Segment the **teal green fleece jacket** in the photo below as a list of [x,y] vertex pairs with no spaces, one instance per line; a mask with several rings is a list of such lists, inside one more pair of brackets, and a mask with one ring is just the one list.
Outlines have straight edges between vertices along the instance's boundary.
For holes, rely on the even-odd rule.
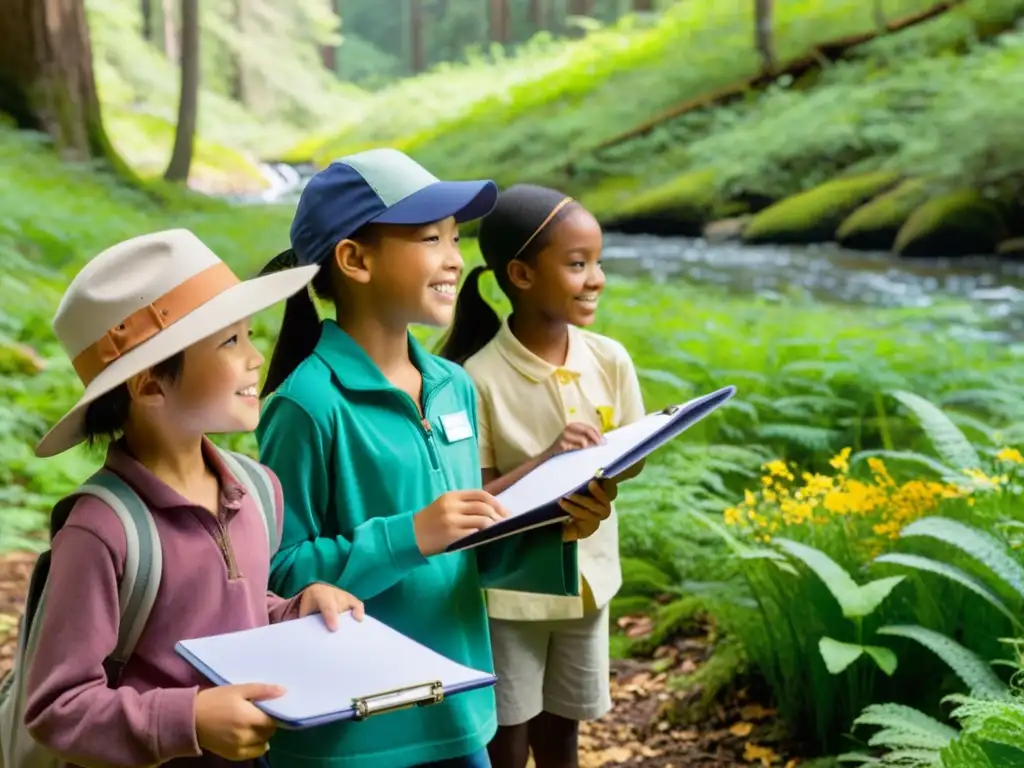
[[[278,475],[284,491],[285,509],[281,547],[272,562],[270,588],[281,596],[293,596],[313,580],[333,583],[364,601],[368,614],[453,660],[489,672],[494,670],[482,587],[493,587],[560,595],[579,595],[576,545],[562,543],[560,525],[537,529],[470,551],[423,557],[416,542],[412,516],[449,490],[480,488],[481,480],[476,433],[476,394],[471,378],[458,366],[428,353],[410,336],[410,356],[422,375],[424,419],[407,393],[392,386],[362,349],[332,321],[326,321],[314,354],[302,363],[267,402],[257,433],[262,461]],[[271,743],[270,759],[274,768],[348,768],[352,767],[401,768],[470,754],[484,748],[496,731],[495,695],[491,687],[446,698],[441,704],[378,715],[361,722],[345,722],[306,731],[278,731]]]

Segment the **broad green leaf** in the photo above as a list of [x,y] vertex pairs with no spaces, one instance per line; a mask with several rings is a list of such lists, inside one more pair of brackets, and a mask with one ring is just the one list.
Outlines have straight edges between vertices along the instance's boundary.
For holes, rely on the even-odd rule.
[[776,539],[777,545],[802,562],[816,574],[826,586],[839,604],[844,616],[849,619],[862,618],[871,614],[904,578],[903,576],[889,577],[873,581],[861,586],[857,585],[844,569],[820,550],[789,539]]
[[819,641],[819,650],[829,672],[834,675],[839,674],[864,654],[869,655],[884,673],[891,676],[897,667],[897,659],[894,653],[887,648],[876,646],[868,646],[842,642],[829,637],[822,637]]
[[895,671],[898,665],[898,659],[895,653],[886,647],[880,646],[868,645],[864,647],[864,651],[874,660],[877,665],[887,676],[891,676]]
[[832,675],[840,674],[863,654],[863,646],[838,641],[828,637],[822,637],[819,641],[819,651],[828,670]]

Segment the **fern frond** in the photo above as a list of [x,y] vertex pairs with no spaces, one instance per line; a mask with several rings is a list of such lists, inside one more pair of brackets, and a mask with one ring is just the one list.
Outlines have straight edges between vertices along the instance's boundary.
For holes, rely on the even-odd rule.
[[953,737],[958,733],[955,729],[920,711],[909,706],[893,703],[869,704],[854,721],[853,725],[872,725],[885,728],[904,728],[909,731],[932,734],[936,736],[942,736],[948,739]]
[[932,630],[916,625],[894,625],[880,628],[877,634],[902,637],[916,641],[940,657],[964,683],[976,698],[1006,699],[1009,694],[1008,688],[995,674],[988,664],[971,651],[948,637]]
[[1024,599],[1024,568],[1015,558],[1010,555],[1006,546],[991,534],[969,525],[949,518],[926,517],[912,523],[901,530],[900,538],[908,538],[919,536],[928,537],[952,546],[981,563]]
[[808,450],[825,452],[833,449],[841,437],[841,433],[835,430],[803,424],[781,423],[769,423],[760,425],[755,432],[761,439],[782,441]]
[[958,470],[980,467],[980,460],[974,447],[961,431],[942,410],[926,399],[911,392],[896,390],[889,393],[908,409],[928,437],[936,451],[947,465]]
[[873,562],[908,567],[922,572],[933,573],[955,582],[968,589],[986,601],[1002,613],[1012,622],[1020,628],[1021,624],[1014,613],[1001,601],[999,597],[976,579],[960,569],[946,563],[918,555],[898,553],[890,553],[876,557]]

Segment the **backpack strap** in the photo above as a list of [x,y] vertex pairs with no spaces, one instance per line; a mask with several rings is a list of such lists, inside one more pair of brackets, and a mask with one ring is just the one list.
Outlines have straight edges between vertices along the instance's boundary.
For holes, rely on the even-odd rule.
[[275,555],[280,543],[278,533],[277,515],[274,500],[274,486],[267,471],[261,464],[245,454],[218,448],[219,454],[227,467],[255,501],[260,510],[266,534],[271,556]]
[[98,498],[114,511],[123,526],[127,544],[124,570],[119,586],[120,617],[117,644],[108,661],[112,678],[115,682],[133,652],[149,617],[159,589],[162,573],[162,550],[155,522],[147,506],[132,488],[116,474],[102,468],[74,492],[73,496],[90,495]]

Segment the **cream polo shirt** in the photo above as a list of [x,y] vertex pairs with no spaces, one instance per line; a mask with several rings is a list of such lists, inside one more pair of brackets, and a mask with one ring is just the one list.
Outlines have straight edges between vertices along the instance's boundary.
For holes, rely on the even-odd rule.
[[[476,384],[478,395],[478,435],[481,468],[494,469],[503,476],[547,449],[571,421],[583,421],[606,431],[641,419],[645,413],[639,382],[632,362],[625,348],[618,341],[570,326],[568,350],[565,366],[555,367],[523,346],[511,331],[506,318],[495,338],[463,365]],[[609,603],[620,587],[622,580],[619,553],[618,519],[614,510],[594,535],[579,542],[581,597],[560,597],[493,589],[487,590],[488,613],[492,618],[512,620],[544,620],[578,618]]]

